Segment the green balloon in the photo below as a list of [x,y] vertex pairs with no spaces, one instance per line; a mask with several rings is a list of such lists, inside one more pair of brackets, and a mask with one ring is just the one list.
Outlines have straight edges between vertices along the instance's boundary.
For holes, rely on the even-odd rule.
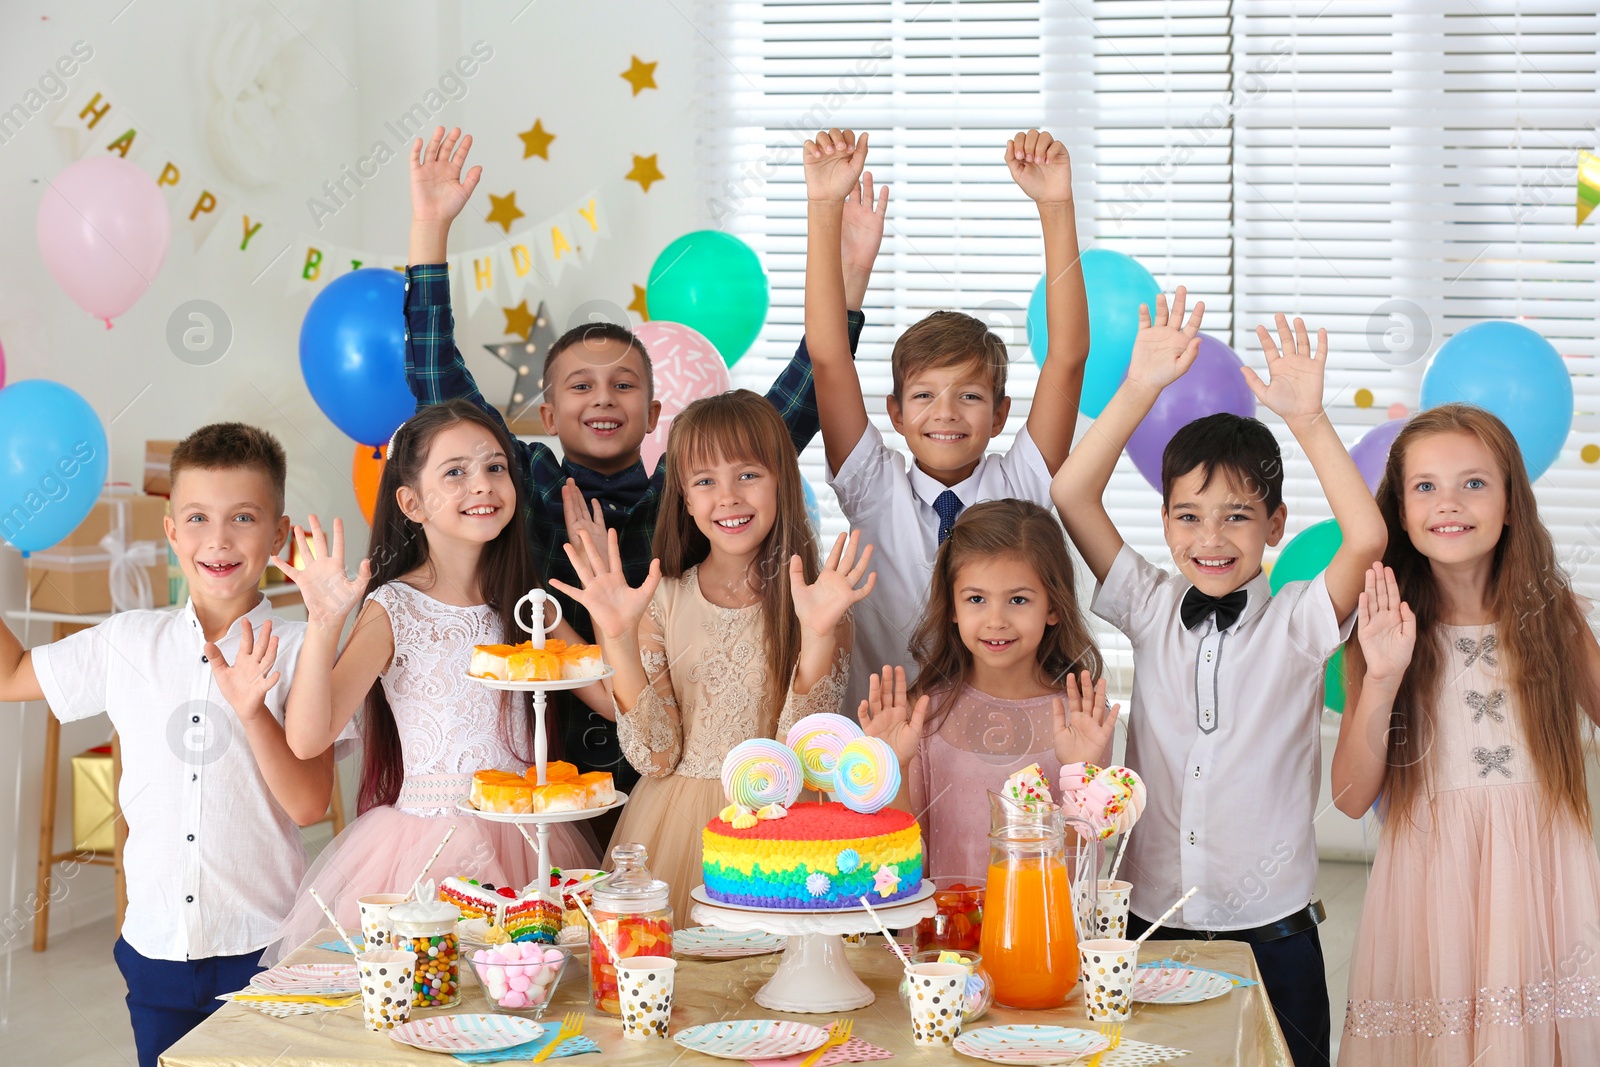
[[[1327,519],[1314,524],[1295,536],[1281,551],[1270,572],[1269,585],[1274,594],[1289,582],[1310,580],[1325,570],[1342,543],[1342,532],[1334,519]],[[1342,714],[1345,705],[1344,656],[1342,648],[1326,661],[1324,681],[1325,687],[1324,703],[1331,710]]]
[[696,330],[712,342],[728,367],[732,367],[751,347],[765,323],[769,304],[768,280],[757,254],[739,238],[712,229],[689,233],[668,244],[652,266],[647,283],[646,304],[652,320],[676,322]]

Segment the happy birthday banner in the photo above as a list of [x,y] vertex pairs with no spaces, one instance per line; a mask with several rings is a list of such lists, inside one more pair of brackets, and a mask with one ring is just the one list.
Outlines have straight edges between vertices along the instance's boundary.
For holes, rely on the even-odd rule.
[[[174,235],[187,231],[195,248],[239,253],[240,267],[251,249],[289,242],[269,269],[284,276],[285,292],[314,295],[331,280],[366,266],[405,271],[407,257],[362,250],[298,231],[288,238],[288,227],[270,223],[231,195],[216,176],[196,161],[177,158],[128,112],[110,89],[90,83],[79,87],[65,99],[53,125],[64,133],[64,143],[72,161],[109,152],[139,166],[153,177],[172,210]],[[448,258],[453,287],[469,313],[504,296],[515,303],[536,286],[546,289],[557,284],[568,270],[588,264],[599,241],[610,236],[598,189],[592,190],[558,211],[511,233],[511,223],[499,223],[507,233],[494,243],[460,252]],[[307,199],[309,216],[318,223],[342,210],[397,152],[378,140],[369,154],[324,183],[320,195]]]

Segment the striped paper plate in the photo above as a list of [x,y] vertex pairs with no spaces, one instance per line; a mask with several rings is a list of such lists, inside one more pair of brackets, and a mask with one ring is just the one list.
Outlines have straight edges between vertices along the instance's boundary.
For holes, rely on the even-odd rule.
[[1214,972],[1183,967],[1138,968],[1136,975],[1131,998],[1140,1003],[1169,1004],[1195,1003],[1215,998],[1231,992],[1235,985],[1227,978]]
[[319,963],[310,964],[282,965],[256,975],[249,984],[254,992],[335,995],[359,992],[359,976],[354,963]]
[[821,1028],[799,1022],[769,1020],[742,1020],[705,1024],[685,1029],[674,1035],[674,1040],[682,1047],[708,1055],[733,1059],[765,1059],[786,1057],[816,1049],[826,1041],[829,1032]]
[[787,945],[787,938],[763,932],[736,932],[713,927],[702,926],[673,931],[673,955],[713,959],[735,958],[768,954],[783,951]]
[[1109,1047],[1110,1041],[1106,1036],[1086,1030],[1048,1025],[1010,1025],[988,1027],[960,1033],[952,1043],[952,1047],[962,1054],[998,1063],[1039,1065],[1066,1064]]
[[507,1048],[540,1038],[545,1030],[543,1026],[528,1019],[502,1014],[455,1014],[407,1021],[389,1032],[394,1040],[425,1050],[443,1052],[490,1051]]

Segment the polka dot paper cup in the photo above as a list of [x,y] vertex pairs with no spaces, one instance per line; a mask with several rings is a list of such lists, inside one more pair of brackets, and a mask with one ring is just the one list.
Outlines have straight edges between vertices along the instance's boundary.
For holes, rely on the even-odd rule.
[[921,1047],[949,1047],[960,1031],[962,1023],[964,991],[968,976],[968,969],[960,964],[914,963],[910,969],[908,982],[910,986],[909,1003],[915,1045]]
[[373,949],[356,954],[366,1029],[374,1031],[388,1031],[408,1019],[412,1001],[412,987],[416,958],[413,952],[388,949]]
[[389,917],[390,908],[410,900],[406,894],[373,894],[357,898],[362,932],[366,945],[375,948],[389,945],[392,937],[392,924]]
[[1124,939],[1109,938],[1083,941],[1080,945],[1081,978],[1088,1018],[1093,1023],[1123,1022],[1129,1019],[1132,1006],[1132,994],[1137,966],[1138,944]]
[[1094,924],[1095,936],[1102,939],[1121,939],[1126,937],[1131,885],[1129,881],[1099,879]]
[[676,961],[669,957],[640,956],[615,960],[623,1034],[627,1040],[667,1039],[673,999]]

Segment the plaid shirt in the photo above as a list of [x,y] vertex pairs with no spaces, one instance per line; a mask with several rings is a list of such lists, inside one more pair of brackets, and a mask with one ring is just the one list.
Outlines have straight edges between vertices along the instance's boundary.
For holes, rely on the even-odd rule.
[[[649,572],[654,531],[665,474],[665,457],[648,476],[642,461],[612,476],[558,458],[548,446],[515,440],[517,471],[524,483],[530,544],[539,574],[577,586],[579,581],[563,549],[567,540],[561,489],[570,476],[588,500],[600,499],[608,527],[617,531],[624,573],[631,586],[641,584]],[[500,411],[483,397],[454,342],[449,277],[445,264],[412,266],[407,269],[405,312],[407,327],[406,379],[420,407],[456,398],[467,399],[505,424]],[[803,340],[766,395],[786,424],[798,454],[820,430],[810,356]],[[574,723],[583,716],[564,716],[567,753],[595,767],[633,778],[615,743],[615,726],[594,714],[592,724]],[[592,627],[586,609],[558,592],[565,618],[584,638],[592,640]],[[863,313],[850,311],[849,340],[854,353],[865,321]]]

